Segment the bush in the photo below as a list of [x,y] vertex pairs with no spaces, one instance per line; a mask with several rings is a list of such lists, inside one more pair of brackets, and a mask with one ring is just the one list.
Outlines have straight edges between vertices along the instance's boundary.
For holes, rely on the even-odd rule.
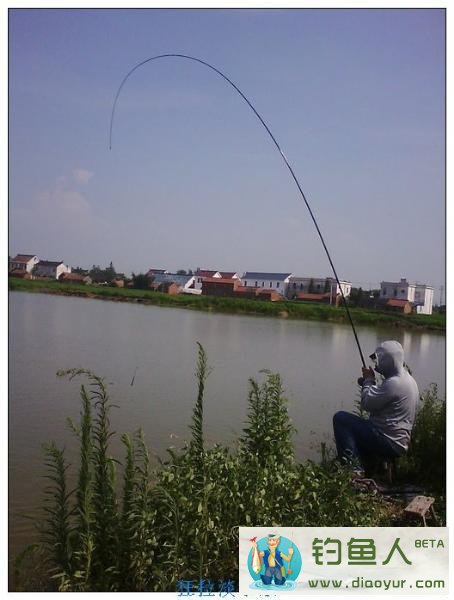
[[440,397],[437,386],[434,384],[422,395],[412,434],[410,447],[407,455],[400,460],[399,469],[400,476],[410,478],[416,483],[425,486],[430,491],[436,494],[445,495],[446,468],[446,399]]
[[63,451],[51,443],[46,448],[50,485],[47,490],[46,518],[41,525],[43,541],[39,548],[42,580],[47,581],[47,589],[66,591],[175,591],[179,580],[238,580],[238,526],[374,526],[389,523],[387,505],[375,495],[355,492],[351,485],[349,471],[332,461],[298,463],[294,457],[292,438],[294,430],[288,414],[280,376],[264,371],[262,382],[250,380],[247,423],[234,451],[219,445],[209,448],[205,446],[203,426],[204,389],[209,370],[204,349],[199,345],[196,375],[198,390],[190,428],[191,440],[179,451],[168,449],[168,458],[152,470],[142,432],[122,436],[125,453],[122,472],[122,492],[116,484],[117,461],[109,454],[109,444],[114,432],[110,430],[109,415],[112,406],[103,380],[88,370],[72,370],[61,373],[70,377],[85,376],[89,385],[81,387],[82,411],[79,425],[70,424],[81,448],[77,487],[69,492],[66,479],[68,466]]

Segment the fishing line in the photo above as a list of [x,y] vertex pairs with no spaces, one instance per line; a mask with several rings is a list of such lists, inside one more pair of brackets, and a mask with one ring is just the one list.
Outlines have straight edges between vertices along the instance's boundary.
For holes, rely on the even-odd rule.
[[320,239],[326,254],[340,291],[344,307],[346,311],[353,333],[363,366],[366,367],[366,365],[355,327],[346,300],[338,275],[324,239],[311,207],[294,172],[294,171],[276,139],[265,121],[239,87],[221,71],[207,62],[198,58],[182,54],[163,54],[148,58],[135,65],[125,76],[121,82],[115,97],[111,113],[109,137],[109,149],[112,150],[112,137],[115,112],[118,99],[122,89],[129,77],[140,67],[149,62],[165,58],[177,58],[186,59],[198,63],[207,67],[216,73],[232,86],[248,105],[259,120],[269,135],[280,154],[292,177],[297,187],[306,206]]

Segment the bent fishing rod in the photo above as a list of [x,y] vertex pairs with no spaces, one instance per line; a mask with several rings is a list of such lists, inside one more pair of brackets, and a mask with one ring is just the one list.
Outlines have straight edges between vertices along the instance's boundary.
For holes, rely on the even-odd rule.
[[109,140],[109,149],[112,150],[112,137],[115,111],[119,96],[128,78],[140,67],[150,62],[161,59],[170,58],[186,59],[200,64],[207,67],[213,71],[226,81],[242,98],[247,104],[253,112],[267,132],[279,152],[295,183],[306,206],[317,232],[326,254],[342,297],[343,304],[347,314],[361,359],[363,367],[367,367],[365,361],[358,337],[338,275],[332,259],[314,214],[293,169],[272,132],[265,121],[247,97],[233,81],[221,71],[204,60],[191,56],[182,54],[170,53],[153,56],[138,63],[124,76],[117,91],[112,108],[110,123]]

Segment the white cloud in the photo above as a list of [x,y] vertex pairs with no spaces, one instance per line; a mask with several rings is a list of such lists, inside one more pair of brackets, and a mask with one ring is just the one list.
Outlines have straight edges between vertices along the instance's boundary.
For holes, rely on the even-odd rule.
[[78,169],[74,169],[72,172],[74,180],[78,183],[83,185],[87,184],[89,180],[93,177],[94,173],[88,170],[79,168]]

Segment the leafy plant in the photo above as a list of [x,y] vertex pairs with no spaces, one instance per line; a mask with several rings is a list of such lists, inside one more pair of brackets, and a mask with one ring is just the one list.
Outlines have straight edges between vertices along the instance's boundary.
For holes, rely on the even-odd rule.
[[[33,557],[39,558],[41,571],[40,588],[76,591],[175,591],[178,580],[238,580],[238,526],[375,526],[393,523],[390,505],[373,494],[356,492],[351,485],[349,471],[323,453],[322,464],[295,461],[292,439],[294,428],[289,417],[281,376],[264,370],[260,380],[250,379],[247,419],[236,448],[229,449],[218,444],[207,448],[204,433],[205,384],[210,371],[205,351],[199,343],[196,370],[197,394],[190,425],[191,439],[181,450],[169,449],[167,459],[152,467],[142,431],[121,437],[125,453],[121,470],[122,484],[116,482],[116,465],[120,462],[109,455],[109,444],[114,433],[110,427],[109,413],[112,407],[104,381],[88,370],[70,370],[59,373],[70,377],[85,376],[89,384],[81,386],[81,418],[78,426],[70,426],[79,443],[79,462],[74,493],[68,490],[67,479],[68,466],[63,451],[52,443],[45,447],[49,483],[45,495],[42,544],[16,560],[16,574],[22,589],[27,589],[19,568]],[[445,406],[440,404],[434,388],[426,397],[418,417],[409,469],[418,466],[425,452],[435,449],[437,459],[441,457],[445,437],[436,439],[443,427]]]
[[446,399],[440,397],[437,386],[433,384],[421,397],[419,409],[417,413],[411,439],[410,447],[407,456],[400,460],[399,469],[400,477],[412,478],[416,483],[423,484],[435,493],[445,496],[446,468]]
[[45,487],[44,511],[46,515],[42,529],[42,542],[49,575],[52,579],[60,580],[60,586],[63,585],[72,570],[72,552],[70,536],[73,530],[71,519],[73,512],[70,501],[72,493],[67,486],[67,471],[69,466],[64,457],[64,450],[58,448],[55,443],[51,442],[43,447],[45,455],[45,465],[47,469],[46,477],[50,483]]
[[280,375],[265,370],[261,372],[266,376],[264,382],[260,385],[253,379],[249,379],[250,389],[248,399],[248,412],[247,423],[241,438],[241,445],[244,452],[249,456],[254,455],[261,465],[265,465],[269,459],[278,453],[283,466],[288,462],[292,462],[294,457],[292,435],[295,430],[290,421],[287,410],[287,400],[283,397],[282,381]]

